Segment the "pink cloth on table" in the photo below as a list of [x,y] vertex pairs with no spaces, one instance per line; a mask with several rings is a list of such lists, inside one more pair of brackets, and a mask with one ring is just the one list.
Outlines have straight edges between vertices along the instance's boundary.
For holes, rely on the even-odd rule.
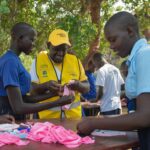
[[61,126],[58,126],[48,122],[44,122],[46,123],[35,123],[35,125],[33,125],[30,132],[27,137],[28,139],[36,141],[40,141],[46,143],[55,143],[57,142],[62,144],[69,148],[74,148],[80,146],[82,144],[89,144],[94,143],[94,140],[93,140],[89,137],[88,136],[83,138],[81,137],[75,132],[71,130],[68,130]]
[[30,142],[28,141],[24,141],[20,140],[20,138],[14,135],[7,133],[3,133],[1,134],[0,135],[0,147],[7,144],[15,144],[19,146],[22,145],[26,145]]

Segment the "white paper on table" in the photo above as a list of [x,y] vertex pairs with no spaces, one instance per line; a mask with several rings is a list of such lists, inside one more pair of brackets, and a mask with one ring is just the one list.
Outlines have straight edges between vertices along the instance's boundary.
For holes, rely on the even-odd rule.
[[113,136],[125,136],[126,134],[126,132],[122,131],[106,130],[99,130],[98,129],[94,130],[91,134],[91,135],[96,136],[110,137]]
[[18,128],[20,126],[17,124],[11,124],[5,123],[7,124],[0,124],[0,131],[10,131]]

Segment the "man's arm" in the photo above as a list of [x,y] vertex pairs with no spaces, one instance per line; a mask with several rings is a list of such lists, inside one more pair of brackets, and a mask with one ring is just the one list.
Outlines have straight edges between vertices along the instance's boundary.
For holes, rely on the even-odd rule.
[[80,81],[76,80],[72,83],[67,85],[71,90],[77,91],[83,94],[88,92],[90,90],[89,83],[88,81]]
[[74,101],[74,96],[64,96],[55,101],[51,102],[39,103],[26,103],[23,101],[21,93],[19,88],[17,87],[11,86],[7,86],[6,89],[9,101],[10,104],[13,111],[17,114],[22,114],[38,112],[43,110],[59,106],[63,106],[63,105],[72,103],[73,99]]
[[58,94],[53,92],[50,92],[46,93],[38,95],[37,94],[35,95],[27,95],[23,96],[23,101],[29,103],[35,103],[40,102],[52,97],[57,96],[58,96]]
[[33,83],[32,82],[31,93],[33,95],[37,95],[46,93],[50,91],[53,93],[58,93],[59,89],[60,91],[61,86],[62,85],[58,83],[55,81],[51,80],[49,81],[41,84]]
[[102,98],[103,94],[103,86],[97,86],[97,98],[95,99],[100,100]]
[[47,90],[48,92],[48,87],[47,83],[40,84],[34,83],[32,81],[32,84],[30,92],[32,95],[42,94],[46,93]]
[[82,81],[80,82],[79,80],[79,86],[77,90],[81,93],[83,94],[88,92],[90,90],[89,86],[89,82],[87,81]]
[[85,134],[89,134],[95,129],[113,130],[127,130],[125,131],[139,129],[143,128],[150,127],[150,119],[147,118],[150,118],[150,108],[149,110],[150,102],[150,93],[144,93],[140,95],[137,98],[136,104],[137,108],[136,107],[136,112],[130,114],[122,115],[117,117],[107,118],[91,118],[81,121],[77,126],[78,131],[81,133]]

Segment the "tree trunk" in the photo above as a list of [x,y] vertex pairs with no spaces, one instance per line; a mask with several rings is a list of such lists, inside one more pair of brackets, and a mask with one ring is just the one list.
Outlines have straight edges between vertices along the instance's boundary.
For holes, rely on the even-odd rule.
[[89,52],[90,53],[93,51],[97,51],[99,49],[100,37],[100,16],[101,2],[104,0],[91,0],[91,6],[90,4],[91,8],[90,6],[90,12],[92,23],[96,25],[97,29],[97,31],[98,31],[96,36],[94,40],[90,43],[90,47]]
[[99,49],[100,43],[100,16],[101,2],[104,0],[81,0],[82,6],[82,10],[83,12],[88,11],[90,13],[91,17],[92,23],[96,25],[97,29],[97,34],[94,40],[92,41],[91,42],[89,46],[89,50],[87,55],[85,59],[83,60],[83,64],[85,68],[85,65],[84,64],[87,64],[88,60],[90,59],[93,54],[94,53]]

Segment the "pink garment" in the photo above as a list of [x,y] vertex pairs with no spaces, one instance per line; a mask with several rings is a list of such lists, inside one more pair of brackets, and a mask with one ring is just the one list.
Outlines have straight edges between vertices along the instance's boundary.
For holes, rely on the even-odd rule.
[[[75,92],[71,90],[65,85],[64,88],[63,96],[75,95]],[[62,107],[63,110],[67,110],[70,109],[71,105],[72,104],[68,104],[63,106]],[[69,84],[74,83],[74,80],[70,80]]]
[[84,143],[85,144],[89,144],[94,143],[94,140],[93,140],[89,137],[88,136],[83,138],[81,137],[73,131],[71,130],[66,130],[64,127],[55,125],[51,123],[47,122],[43,123],[35,123],[35,125],[33,125],[30,132],[27,137],[28,139],[36,141],[40,141],[46,143],[57,143],[57,142],[62,144],[69,148],[74,148],[79,146]]
[[26,145],[30,142],[28,141],[24,141],[20,140],[20,138],[14,135],[7,133],[3,133],[1,134],[0,135],[0,147],[7,144],[15,144],[20,146],[21,145]]
[[69,89],[65,84],[64,89],[63,96],[65,96],[74,95],[74,91],[70,90]]

